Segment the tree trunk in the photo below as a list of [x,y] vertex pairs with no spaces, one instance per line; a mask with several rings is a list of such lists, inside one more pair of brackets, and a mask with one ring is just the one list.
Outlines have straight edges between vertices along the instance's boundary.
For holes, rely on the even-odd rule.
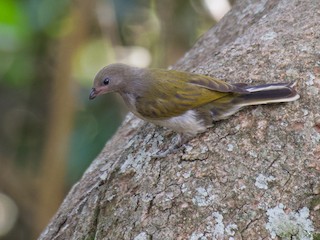
[[71,190],[53,219],[39,239],[239,239],[271,239],[279,237],[283,239],[319,239],[320,223],[320,108],[319,100],[320,84],[320,2],[316,0],[240,0],[234,7],[215,27],[208,31],[174,67],[176,69],[210,75],[232,82],[242,82],[252,84],[297,81],[297,89],[302,98],[295,102],[246,108],[228,120],[217,122],[213,128],[189,142],[184,149],[163,159],[151,159],[153,154],[169,147],[174,140],[175,133],[144,122],[129,114],[113,139],[109,141],[78,183]]

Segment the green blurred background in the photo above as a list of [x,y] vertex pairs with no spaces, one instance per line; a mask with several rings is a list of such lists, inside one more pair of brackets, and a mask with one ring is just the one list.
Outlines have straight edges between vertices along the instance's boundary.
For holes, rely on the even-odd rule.
[[115,132],[126,113],[125,108],[117,96],[110,94],[89,102],[88,96],[95,73],[103,66],[115,62],[121,62],[142,67],[167,67],[175,62],[191,47],[198,37],[216,23],[230,7],[228,0],[164,0],[160,1],[132,0],[12,0],[0,0],[0,7],[0,177],[0,239],[35,239],[44,228],[71,187],[80,177],[108,140]]

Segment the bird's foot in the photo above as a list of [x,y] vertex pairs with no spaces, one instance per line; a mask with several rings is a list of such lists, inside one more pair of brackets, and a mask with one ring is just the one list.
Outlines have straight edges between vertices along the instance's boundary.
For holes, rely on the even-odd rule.
[[164,151],[160,150],[160,151],[152,155],[152,158],[156,159],[157,158],[164,158],[170,154],[172,154],[176,153],[181,150],[184,146],[184,144],[188,142],[190,139],[190,137],[184,135],[178,134],[176,137],[177,139],[173,145],[166,150]]

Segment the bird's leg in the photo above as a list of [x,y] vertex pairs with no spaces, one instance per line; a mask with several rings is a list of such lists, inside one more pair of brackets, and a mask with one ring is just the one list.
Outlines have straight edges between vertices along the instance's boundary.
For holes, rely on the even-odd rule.
[[177,138],[174,144],[167,149],[168,150],[158,152],[158,153],[152,155],[152,158],[163,158],[170,154],[176,153],[177,152],[182,148],[184,144],[188,142],[192,137],[191,137],[188,135],[178,133],[175,138]]

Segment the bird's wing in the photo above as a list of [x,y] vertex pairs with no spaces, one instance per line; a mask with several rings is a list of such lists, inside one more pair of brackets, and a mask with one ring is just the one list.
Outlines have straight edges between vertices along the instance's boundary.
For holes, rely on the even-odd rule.
[[248,91],[241,87],[246,86],[246,84],[231,84],[215,78],[207,76],[201,75],[192,75],[192,77],[187,80],[188,83],[204,88],[214,91],[222,92],[227,93],[248,93]]
[[226,101],[231,100],[234,94],[247,92],[239,86],[226,83],[226,82],[202,75],[191,74],[182,72],[157,70],[152,72],[157,78],[162,80],[157,81],[151,80],[147,83],[151,85],[144,93],[137,97],[136,102],[136,109],[139,114],[145,118],[154,119],[163,119],[180,115],[189,110],[194,109],[223,98]]

